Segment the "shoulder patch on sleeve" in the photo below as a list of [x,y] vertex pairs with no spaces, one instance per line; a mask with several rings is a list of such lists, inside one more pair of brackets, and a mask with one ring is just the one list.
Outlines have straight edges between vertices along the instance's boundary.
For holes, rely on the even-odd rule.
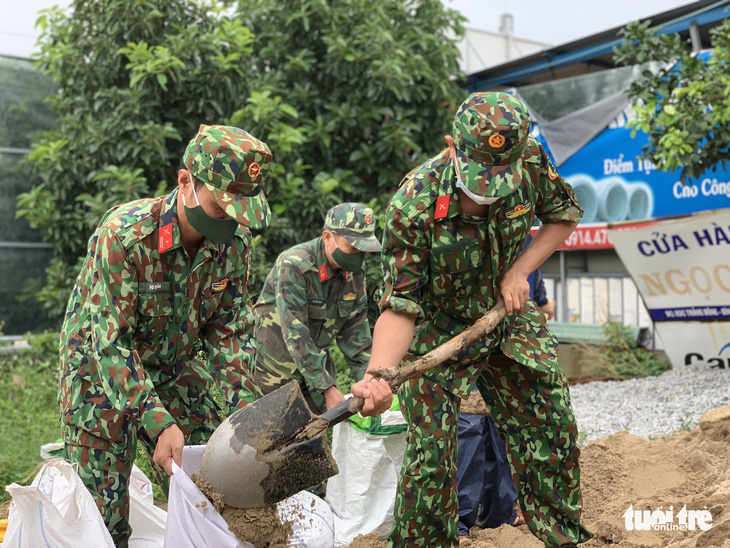
[[559,177],[559,175],[557,171],[550,160],[549,158],[547,161],[547,170],[548,178],[552,181],[556,181]]

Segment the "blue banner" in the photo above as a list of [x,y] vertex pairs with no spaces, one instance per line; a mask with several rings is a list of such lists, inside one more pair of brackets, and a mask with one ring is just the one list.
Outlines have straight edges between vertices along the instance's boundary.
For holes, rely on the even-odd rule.
[[699,306],[671,308],[657,308],[649,310],[651,317],[654,321],[703,321],[730,320],[730,304],[722,306]]
[[[639,130],[632,139],[630,129],[626,127],[628,108],[589,143],[558,167],[559,173],[571,183],[584,210],[583,223],[624,221],[691,213],[707,210],[730,207],[730,172],[719,169],[708,170],[700,179],[687,179],[687,184],[683,186],[679,179],[680,171],[672,173],[660,171],[650,162],[640,158],[641,149],[647,142],[647,135]],[[541,134],[539,126],[535,124],[533,134],[549,153],[549,146]]]

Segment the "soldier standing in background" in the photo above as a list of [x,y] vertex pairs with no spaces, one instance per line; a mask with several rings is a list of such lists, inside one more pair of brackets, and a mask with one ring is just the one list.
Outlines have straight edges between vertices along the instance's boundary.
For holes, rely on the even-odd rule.
[[257,349],[254,372],[254,382],[263,393],[267,394],[293,380],[299,383],[305,398],[313,412],[320,414],[345,400],[337,388],[335,365],[328,349],[336,341],[356,380],[362,378],[369,360],[372,341],[367,314],[367,297],[363,264],[364,252],[381,252],[381,245],[375,236],[375,220],[371,209],[357,203],[342,203],[327,211],[322,236],[293,247],[280,254],[266,279],[260,296],[255,306],[257,334]]
[[[266,144],[235,127],[203,125],[187,146],[177,178],[178,187],[168,195],[119,205],[107,212],[89,241],[88,253],[68,304],[60,342],[61,376],[59,403],[63,419],[64,458],[79,465],[78,473],[93,496],[116,545],[125,548],[130,535],[128,482],[139,441],[153,458],[154,463],[171,475],[173,459],[179,466],[184,444],[204,444],[221,421],[210,390],[217,384],[231,412],[254,400],[254,387],[250,379],[253,315],[247,288],[252,228],[265,228],[270,214],[262,186],[273,156]],[[166,489],[167,475],[159,474]],[[198,357],[198,350],[205,350],[207,357]]]
[[[394,547],[427,545],[453,548],[459,544],[455,457],[459,399],[477,385],[507,446],[521,505],[530,531],[549,547],[572,546],[593,537],[581,522],[582,503],[579,468],[578,430],[571,408],[567,381],[557,363],[557,341],[549,332],[544,317],[528,299],[528,277],[573,231],[582,214],[571,187],[560,177],[541,146],[529,136],[530,120],[525,104],[507,93],[473,93],[457,110],[447,148],[409,173],[393,196],[387,210],[383,252],[384,286],[380,303],[382,313],[375,326],[370,368],[397,367],[401,361],[423,355],[455,336],[488,311],[502,296],[508,316],[490,335],[419,378],[411,379],[401,391],[401,406],[410,428],[395,507],[395,520],[388,544]],[[530,246],[522,254],[522,245],[536,215],[543,223]],[[365,414],[381,412],[389,400],[372,398]],[[364,395],[371,375],[351,387],[354,395]]]

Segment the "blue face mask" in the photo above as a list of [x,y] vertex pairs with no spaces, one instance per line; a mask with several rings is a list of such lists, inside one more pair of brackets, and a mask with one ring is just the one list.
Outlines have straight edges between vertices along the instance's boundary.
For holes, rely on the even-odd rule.
[[193,228],[206,238],[218,244],[222,244],[231,241],[238,226],[238,222],[232,219],[219,219],[209,216],[201,206],[195,190],[195,184],[191,178],[191,182],[195,198],[198,205],[192,208],[187,207],[184,194],[182,195],[184,206],[184,210],[187,218]]

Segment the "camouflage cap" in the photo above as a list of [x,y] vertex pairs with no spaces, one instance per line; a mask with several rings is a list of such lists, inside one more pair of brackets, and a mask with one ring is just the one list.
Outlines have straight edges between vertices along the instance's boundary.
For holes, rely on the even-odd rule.
[[271,164],[272,154],[267,145],[239,128],[219,125],[201,125],[196,136],[188,144],[183,157],[183,162],[192,175],[205,183],[223,210],[240,224],[254,228],[266,228],[270,215],[269,208],[263,189],[264,180]]
[[518,188],[522,180],[522,157],[529,135],[531,123],[527,107],[515,96],[502,92],[472,93],[460,106],[456,113],[453,125],[453,136],[459,173],[466,187],[479,196],[498,197],[509,195]]
[[372,209],[361,204],[355,203],[343,203],[335,206],[328,211],[326,215],[324,229],[329,231],[336,235],[344,237],[352,246],[361,251],[368,252],[376,252],[382,250],[382,245],[375,235],[375,220]]

